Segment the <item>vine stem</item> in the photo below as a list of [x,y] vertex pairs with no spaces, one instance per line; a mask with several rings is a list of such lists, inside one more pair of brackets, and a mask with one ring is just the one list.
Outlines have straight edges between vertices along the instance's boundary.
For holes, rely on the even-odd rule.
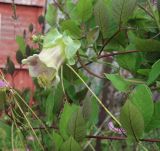
[[118,30],[105,42],[102,47],[98,55],[100,56],[104,49],[106,45],[108,45],[112,40],[113,39],[122,31],[120,29]]
[[[104,77],[100,75],[96,74],[90,70],[90,69],[85,66],[88,65],[91,63],[92,63],[92,61],[86,64],[83,64],[83,63],[80,57],[80,55],[77,51],[77,57],[79,64],[80,62],[81,67],[79,67],[79,69],[82,68],[87,71],[90,75],[92,75],[100,79],[104,79]],[[138,50],[129,50],[129,51],[115,52],[108,54],[98,56],[97,60],[98,59],[104,58],[117,55],[120,55],[132,53],[141,52]]]
[[121,125],[121,124],[113,114],[108,110],[97,96],[87,84],[82,78],[71,66],[67,64],[67,65],[74,73],[83,83],[85,85],[95,98],[102,107],[110,116],[120,127]]
[[11,141],[12,149],[13,151],[15,147],[14,146],[14,137],[13,139],[14,131],[14,124],[12,124],[11,129]]
[[[113,52],[111,53],[98,56],[97,59],[107,58],[108,57],[112,57],[118,55],[123,55],[132,53],[143,52],[139,50],[129,50],[127,51],[123,51]],[[94,62],[92,61],[89,62],[84,65],[86,66],[90,64]],[[81,66],[80,66],[79,69],[83,67]]]
[[112,52],[112,53],[99,56],[98,59],[104,58],[112,56],[120,55],[133,53],[140,52],[142,51],[139,50],[130,50],[126,51],[114,52]]
[[85,70],[90,74],[100,79],[104,79],[104,77],[100,75],[98,75],[93,72],[87,67],[86,67],[85,63],[84,65],[83,63],[78,52],[77,51],[77,55],[78,61],[83,68]]
[[67,94],[66,94],[64,85],[63,74],[63,65],[61,68],[61,82],[62,88],[64,95],[66,101],[68,102],[67,98]]
[[144,7],[140,4],[138,4],[139,9],[140,8],[145,12],[151,17],[154,19],[153,15]]
[[[85,137],[87,138],[100,139],[112,140],[110,141],[114,140],[117,141],[115,140],[120,141],[128,139],[126,138],[128,137],[114,136],[97,136],[89,135]],[[139,139],[139,141],[143,142],[147,142],[151,143],[156,142],[160,142],[160,139]]]
[[68,13],[64,11],[60,4],[55,0],[53,0],[53,4],[58,8],[60,8],[58,9],[68,17],[66,18],[69,18],[69,14]]

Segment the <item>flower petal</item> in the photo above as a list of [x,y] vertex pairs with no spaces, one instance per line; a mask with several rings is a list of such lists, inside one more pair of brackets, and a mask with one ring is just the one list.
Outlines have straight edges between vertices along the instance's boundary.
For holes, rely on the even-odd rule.
[[50,75],[52,71],[49,70],[54,70],[56,69],[49,68],[40,60],[38,55],[36,54],[34,54],[34,55],[27,58],[28,59],[23,59],[22,62],[24,64],[28,64],[29,66],[29,72],[32,77],[37,77],[44,74],[48,74]]
[[39,55],[39,59],[48,67],[50,67],[58,70],[60,66],[61,66],[65,59],[65,56],[62,49],[63,49],[61,45],[58,45],[53,48],[49,48],[42,51],[41,52]]

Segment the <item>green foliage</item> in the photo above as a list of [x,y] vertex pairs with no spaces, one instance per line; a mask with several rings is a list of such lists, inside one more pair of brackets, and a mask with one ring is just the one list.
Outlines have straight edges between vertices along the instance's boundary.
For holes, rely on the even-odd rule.
[[87,37],[87,42],[90,44],[94,44],[92,43],[96,42],[97,38],[98,40],[99,34],[99,29],[100,28],[96,27],[92,29],[88,32]]
[[7,58],[6,69],[7,73],[10,73],[8,74],[13,75],[15,70],[15,66],[13,62],[10,58],[10,57]]
[[[131,54],[126,54],[117,56],[116,59],[118,63],[120,66],[121,67],[125,69],[130,71],[130,72],[134,73],[138,70],[136,69],[139,69],[143,59],[142,58],[142,54],[140,53],[129,53]],[[133,50],[136,48],[132,45],[134,44],[132,44],[126,47],[126,51],[129,50]]]
[[0,148],[2,149],[6,149],[4,148],[8,149],[7,148],[9,149],[11,146],[11,141],[10,143],[11,137],[11,130],[10,126],[9,126],[2,121],[0,121],[0,134],[1,132],[0,139]]
[[80,29],[73,20],[66,20],[61,23],[62,30],[67,32],[69,34],[74,36],[72,37],[79,38],[81,37],[81,30]]
[[53,138],[55,146],[55,151],[58,151],[63,143],[63,139],[58,133],[54,132],[53,133]]
[[160,69],[159,71],[160,67],[160,60],[158,60],[158,61],[154,63],[150,72],[149,75],[147,83],[150,85],[151,84],[154,82],[155,82],[155,80],[159,77],[160,73]]
[[85,121],[83,117],[83,115],[81,109],[79,109],[75,112],[74,113],[71,117],[70,116],[68,127],[68,131],[71,136],[77,141],[81,141],[85,138],[86,134],[86,126]]
[[119,23],[120,24],[122,24],[126,22],[127,20],[132,14],[136,6],[137,0],[112,0],[112,11],[115,21]]
[[68,139],[69,136],[68,131],[68,126],[70,118],[71,117],[73,113],[75,113],[78,108],[78,106],[74,105],[70,105],[66,103],[64,106],[63,112],[61,114],[59,124],[60,132],[61,134],[65,140]]
[[60,149],[60,151],[82,151],[81,147],[80,146],[73,138],[74,137],[70,137],[67,141],[63,143]]
[[160,49],[160,42],[156,40],[150,39],[144,39],[136,38],[135,41],[136,48],[141,51],[148,52],[154,52],[158,51],[159,53]]
[[94,14],[96,23],[100,28],[100,30],[103,36],[103,38],[106,38],[110,36],[117,30],[117,26],[113,20],[111,13],[109,9],[109,5],[107,8],[106,2],[103,0],[98,0],[96,4],[95,5],[94,10]]
[[144,127],[146,128],[152,117],[154,110],[154,106],[152,98],[152,94],[149,88],[145,85],[138,85],[133,91],[130,96],[129,99],[137,108],[141,113],[143,117],[144,123]]
[[93,105],[93,101],[91,99],[87,98],[83,101],[82,111],[83,117],[87,122],[89,119],[90,119],[93,112],[94,111],[95,113],[95,110],[93,110],[92,103]]
[[49,4],[48,7],[45,18],[48,23],[50,26],[54,26],[56,23],[57,15],[57,11],[53,4]]
[[32,23],[31,23],[28,28],[29,32],[31,32],[32,34],[34,27]]
[[112,83],[115,88],[120,91],[124,92],[128,90],[129,90],[130,87],[132,83],[126,80],[121,76],[117,74],[106,74],[107,79],[109,79]]
[[25,52],[26,44],[24,38],[21,36],[16,36],[16,41],[19,46],[19,49],[22,53],[24,56]]
[[140,65],[141,59],[141,58],[140,54],[137,53],[133,54],[135,53],[131,54],[121,55],[116,57],[117,61],[121,68],[122,66],[123,68],[128,70],[132,72],[136,72]]
[[4,109],[4,107],[5,103],[4,105],[6,98],[6,92],[4,91],[0,91],[0,111],[3,111]]
[[156,102],[154,105],[154,112],[152,116],[152,118],[150,122],[147,127],[147,130],[152,130],[153,129],[160,128],[160,115],[159,117],[160,111],[160,102]]
[[127,100],[124,106],[122,107],[120,115],[120,121],[123,127],[127,132],[127,137],[128,135],[129,139],[132,139],[137,141],[142,137],[144,130],[144,124],[143,117],[139,110],[136,107],[130,100]]
[[16,54],[16,59],[19,64],[21,64],[22,59],[24,58],[22,52],[21,51],[17,51]]
[[93,8],[92,4],[92,0],[86,0],[88,1],[84,0],[79,0],[75,7],[71,13],[71,18],[75,20],[80,22],[81,23],[86,22],[92,15]]
[[54,117],[59,110],[62,103],[63,92],[60,84],[55,88],[54,92],[53,89],[48,96],[46,102],[45,107],[46,105],[46,109],[47,123],[49,125],[51,125],[54,119]]

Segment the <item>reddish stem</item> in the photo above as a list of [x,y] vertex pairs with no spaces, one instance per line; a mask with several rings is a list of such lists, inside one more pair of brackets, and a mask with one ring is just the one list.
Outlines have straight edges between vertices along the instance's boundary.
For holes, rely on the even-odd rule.
[[[85,137],[88,138],[92,138],[97,139],[101,139],[112,140],[110,141],[114,140],[118,140],[119,141],[128,139],[127,138],[127,137],[113,136],[95,136],[89,135]],[[139,141],[148,142],[152,143],[153,142],[160,142],[160,139],[139,139]]]

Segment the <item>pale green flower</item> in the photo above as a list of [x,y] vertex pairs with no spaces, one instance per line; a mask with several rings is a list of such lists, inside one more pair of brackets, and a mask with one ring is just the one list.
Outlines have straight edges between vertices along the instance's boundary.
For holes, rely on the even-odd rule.
[[56,29],[53,29],[47,34],[44,40],[44,44],[43,49],[40,53],[41,54],[34,54],[34,55],[22,60],[22,63],[25,64],[29,65],[29,72],[32,77],[37,77],[40,85],[44,87],[45,86],[51,86],[58,83],[59,81],[58,71],[62,64],[66,61],[70,62],[73,58],[76,52],[79,48],[80,47],[80,43],[77,41],[72,40],[69,36],[63,35],[59,33]]

